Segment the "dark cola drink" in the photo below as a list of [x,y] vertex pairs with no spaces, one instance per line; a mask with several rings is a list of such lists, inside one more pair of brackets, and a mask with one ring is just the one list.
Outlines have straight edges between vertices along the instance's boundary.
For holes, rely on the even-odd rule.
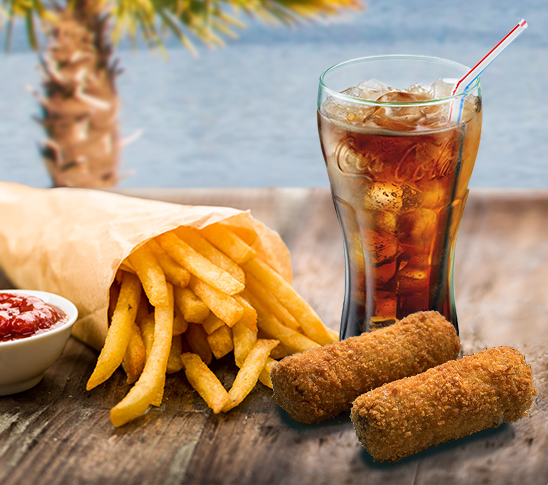
[[456,237],[468,192],[468,186],[479,145],[481,130],[481,97],[469,95],[464,98],[460,120],[450,119],[451,101],[432,103],[443,90],[449,95],[452,86],[441,80],[429,87],[413,86],[405,91],[393,90],[376,81],[369,81],[343,92],[354,98],[376,100],[374,105],[329,96],[318,109],[319,132],[337,214],[344,238],[346,269],[346,289],[340,338],[344,338],[391,324],[411,313],[426,310],[437,310],[458,328],[453,296],[452,269]]

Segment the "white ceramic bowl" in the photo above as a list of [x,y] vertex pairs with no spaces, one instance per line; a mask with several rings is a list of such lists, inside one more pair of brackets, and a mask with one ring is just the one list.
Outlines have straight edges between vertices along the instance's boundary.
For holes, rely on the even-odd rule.
[[48,292],[29,290],[0,290],[0,293],[7,293],[20,294],[38,297],[44,301],[61,309],[67,314],[68,320],[62,325],[40,334],[5,342],[0,342],[0,396],[18,393],[30,389],[40,382],[45,372],[60,356],[70,336],[72,327],[78,317],[78,311],[73,303],[62,297]]

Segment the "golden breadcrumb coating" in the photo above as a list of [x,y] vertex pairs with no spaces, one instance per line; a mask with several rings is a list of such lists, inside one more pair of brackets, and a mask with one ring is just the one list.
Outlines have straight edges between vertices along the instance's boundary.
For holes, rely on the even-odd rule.
[[485,429],[498,426],[504,422],[514,422],[526,415],[535,394],[531,370],[520,353],[510,347],[497,347],[482,351],[474,355],[451,361],[430,369],[423,373],[386,384],[359,397],[354,401],[351,413],[358,439],[375,460],[386,461],[395,461],[442,442],[463,437]]
[[360,395],[383,384],[400,378],[417,374],[448,360],[456,358],[460,349],[460,343],[454,327],[438,312],[430,311],[412,314],[393,325],[338,342],[286,357],[273,367],[271,377],[276,402],[295,420],[304,423],[313,423],[328,419],[350,409],[352,402]]

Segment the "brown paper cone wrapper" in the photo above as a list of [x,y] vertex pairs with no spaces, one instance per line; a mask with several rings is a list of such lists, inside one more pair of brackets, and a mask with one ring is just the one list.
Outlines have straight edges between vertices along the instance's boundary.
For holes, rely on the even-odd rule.
[[14,183],[0,182],[0,267],[17,288],[48,291],[62,296],[72,301],[78,308],[79,318],[73,329],[73,335],[98,350],[103,346],[108,326],[107,315],[109,300],[109,290],[122,261],[135,249],[153,237],[183,225],[199,228],[221,221],[232,226],[245,228],[257,235],[252,248],[287,280],[291,282],[291,269],[289,253],[279,235],[255,219],[247,212],[225,207],[190,206],[147,200],[94,190],[66,188],[48,189],[35,189]]

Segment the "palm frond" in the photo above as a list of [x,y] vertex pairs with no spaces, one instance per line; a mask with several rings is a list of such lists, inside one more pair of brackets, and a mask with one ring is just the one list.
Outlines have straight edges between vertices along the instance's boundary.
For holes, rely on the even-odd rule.
[[312,21],[339,13],[343,10],[359,10],[361,6],[360,0],[119,0],[108,3],[114,28],[115,40],[126,34],[133,39],[140,32],[150,47],[161,47],[164,36],[160,33],[171,33],[192,51],[195,51],[193,38],[210,46],[222,46],[224,42],[223,38],[237,38],[237,30],[246,27],[241,15],[256,19],[266,24],[293,25],[304,21]]
[[33,49],[38,49],[38,42],[35,27],[34,20],[32,12],[28,11],[25,16],[25,21],[27,36],[30,44]]
[[34,49],[38,49],[38,31],[36,27],[36,19],[47,19],[51,14],[45,4],[40,0],[0,0],[0,16],[5,18],[7,22],[7,28],[5,40],[5,49],[7,52],[10,48],[14,22],[18,18],[24,19],[29,45]]
[[14,20],[19,17],[25,22],[29,44],[34,48],[38,48],[38,20],[51,20],[55,10],[63,6],[75,11],[82,8],[92,8],[95,12],[109,15],[112,39],[115,43],[127,36],[135,47],[137,38],[140,34],[150,47],[162,49],[166,34],[174,35],[188,49],[195,53],[195,39],[210,46],[220,46],[224,44],[223,38],[236,38],[238,30],[245,27],[244,17],[254,18],[266,24],[292,25],[305,21],[312,21],[349,9],[356,10],[360,8],[360,0],[94,0],[63,0],[59,6],[54,0],[0,0],[0,19],[5,18],[7,23],[6,48],[9,48]]
[[196,56],[197,52],[196,47],[184,32],[180,25],[178,24],[177,19],[172,18],[172,13],[161,10],[159,10],[158,14],[160,18],[162,29],[169,31],[178,38],[184,47],[190,51],[192,55]]

